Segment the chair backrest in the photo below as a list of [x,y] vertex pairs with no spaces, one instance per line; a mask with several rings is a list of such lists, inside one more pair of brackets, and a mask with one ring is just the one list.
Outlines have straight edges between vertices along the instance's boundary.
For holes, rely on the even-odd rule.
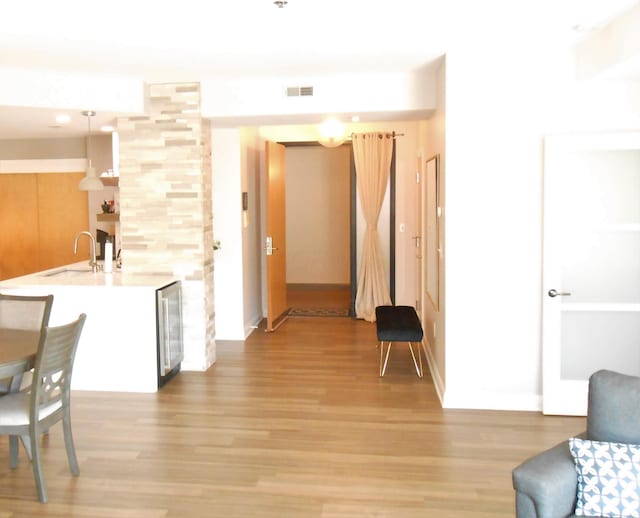
[[640,444],[640,377],[627,375],[607,370],[600,370],[590,376],[589,385],[587,427],[587,437],[591,440],[626,443]]
[[38,348],[34,370],[31,395],[32,399],[31,409],[33,422],[38,420],[38,413],[40,409],[45,408],[60,402],[64,405],[68,403],[70,390],[72,370],[78,343],[87,315],[83,313],[74,322],[56,327],[46,327],[41,337]]
[[53,302],[53,295],[39,296],[14,295],[0,294],[0,327],[25,330],[40,331],[44,329],[48,324]]

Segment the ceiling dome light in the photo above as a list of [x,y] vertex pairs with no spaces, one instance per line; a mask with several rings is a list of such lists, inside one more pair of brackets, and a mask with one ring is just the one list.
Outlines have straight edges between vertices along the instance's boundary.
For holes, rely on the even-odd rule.
[[60,115],[56,115],[55,120],[57,124],[67,124],[71,121],[71,117],[69,115],[65,114],[58,114]]
[[319,126],[319,135],[318,142],[323,146],[331,148],[340,146],[346,140],[344,127],[342,123],[335,119],[328,119]]

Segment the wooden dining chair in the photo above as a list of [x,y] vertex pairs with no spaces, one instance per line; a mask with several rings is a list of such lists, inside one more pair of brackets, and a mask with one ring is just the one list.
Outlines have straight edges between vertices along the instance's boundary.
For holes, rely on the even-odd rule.
[[73,475],[80,475],[72,435],[70,415],[70,386],[75,355],[86,316],[83,312],[73,323],[56,327],[46,327],[41,336],[38,348],[31,387],[28,391],[13,392],[0,398],[0,435],[10,435],[10,464],[13,469],[17,466],[18,448],[18,437],[21,437],[31,460],[38,496],[41,502],[47,502],[47,494],[41,462],[39,437],[53,425],[62,421],[66,451],[70,469]]
[[[48,324],[53,302],[53,295],[38,296],[0,294],[0,328],[16,329],[42,332],[42,331]],[[0,380],[0,396],[19,389],[22,378],[6,378]],[[14,387],[10,386],[14,381]]]

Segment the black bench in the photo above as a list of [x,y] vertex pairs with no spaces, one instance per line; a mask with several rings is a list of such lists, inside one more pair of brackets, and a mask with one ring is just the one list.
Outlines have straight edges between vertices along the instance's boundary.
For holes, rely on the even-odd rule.
[[[380,377],[384,376],[391,348],[393,342],[407,342],[409,346],[418,377],[423,377],[422,361],[420,351],[423,334],[423,330],[417,314],[414,308],[410,306],[379,306],[375,308],[376,316],[376,320],[377,336],[380,348]],[[417,361],[413,348],[413,342],[417,342],[418,346],[418,359]],[[388,346],[385,354],[385,342]]]

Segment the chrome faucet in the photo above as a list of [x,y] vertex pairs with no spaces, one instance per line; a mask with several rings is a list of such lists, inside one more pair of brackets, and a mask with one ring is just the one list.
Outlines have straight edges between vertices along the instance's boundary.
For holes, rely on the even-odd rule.
[[94,273],[98,271],[98,264],[96,258],[96,242],[94,236],[90,232],[86,231],[82,231],[76,235],[74,243],[74,254],[77,254],[78,239],[83,235],[89,236],[91,242],[90,247],[90,259],[89,264],[91,268]]

